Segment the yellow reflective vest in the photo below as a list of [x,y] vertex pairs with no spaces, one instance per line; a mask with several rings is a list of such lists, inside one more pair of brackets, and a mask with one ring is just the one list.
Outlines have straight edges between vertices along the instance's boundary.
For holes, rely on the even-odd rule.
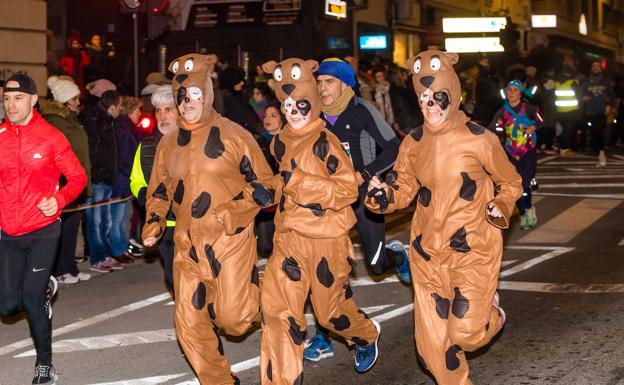
[[574,79],[569,79],[562,82],[557,81],[555,88],[555,97],[556,95],[555,103],[556,111],[559,113],[565,113],[579,110],[580,108],[579,101],[575,91],[574,86],[576,82]]

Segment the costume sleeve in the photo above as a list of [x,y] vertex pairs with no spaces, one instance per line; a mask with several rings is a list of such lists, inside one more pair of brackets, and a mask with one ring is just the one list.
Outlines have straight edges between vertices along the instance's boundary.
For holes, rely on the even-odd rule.
[[387,203],[387,207],[382,207],[375,197],[366,197],[365,203],[367,208],[372,211],[378,213],[390,213],[408,207],[416,195],[420,186],[416,177],[412,172],[413,168],[410,163],[410,159],[413,157],[414,147],[414,141],[409,134],[401,144],[397,160],[392,171],[387,174],[386,179],[388,186],[385,191]]
[[[358,184],[351,161],[338,140],[334,135],[327,135],[326,147],[321,149],[325,165],[320,167],[317,173],[309,174],[295,164],[292,170],[286,175],[283,193],[289,195],[299,206],[320,205],[320,209],[329,209],[338,211],[352,204],[358,197]],[[321,137],[326,133],[322,130]]]
[[160,238],[162,235],[166,226],[166,217],[171,207],[173,194],[173,188],[171,179],[168,174],[166,167],[165,157],[169,143],[169,141],[161,140],[156,150],[150,181],[147,189],[146,200],[146,222],[143,228],[142,234],[142,238],[145,239],[153,237]]
[[[513,211],[516,202],[523,193],[522,184],[522,179],[509,160],[503,148],[494,134],[488,132],[484,132],[485,141],[482,154],[482,162],[485,170],[495,184],[495,198],[488,203],[484,209],[488,221],[493,225],[502,229],[509,227],[509,220]],[[493,203],[503,216],[498,218],[490,216],[487,210],[489,203]]]
[[144,176],[142,169],[140,160],[141,154],[142,145],[140,143],[135,154],[132,169],[130,176],[130,188],[134,197],[138,200],[139,204],[144,205],[146,204],[147,183]]
[[246,183],[240,194],[233,196],[231,200],[221,204],[214,209],[214,213],[218,218],[222,219],[225,226],[225,233],[229,235],[237,233],[240,229],[248,226],[254,219],[261,207],[267,207],[273,205],[275,192],[275,189],[270,186],[273,174],[260,148],[251,135],[246,133],[241,138],[241,143],[236,143],[237,156],[240,172],[244,176]]
[[59,211],[77,198],[84,189],[87,183],[87,178],[85,170],[72,150],[67,139],[59,132],[57,138],[54,138],[54,162],[59,171],[63,174],[68,183],[54,195],[57,201]]
[[371,175],[378,175],[386,171],[392,167],[397,157],[399,147],[401,142],[392,129],[383,118],[380,113],[371,103],[359,98],[358,102],[365,107],[369,114],[362,117],[365,121],[364,128],[374,140],[377,146],[381,147],[381,151],[377,156],[370,164],[364,166],[364,168]]

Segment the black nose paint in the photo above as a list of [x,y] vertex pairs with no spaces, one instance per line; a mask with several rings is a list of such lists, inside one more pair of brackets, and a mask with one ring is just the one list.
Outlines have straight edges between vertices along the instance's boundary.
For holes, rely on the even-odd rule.
[[181,103],[187,99],[187,89],[184,87],[180,87],[178,90],[177,96],[176,100],[178,105],[183,104]]
[[311,109],[311,105],[309,101],[306,99],[301,99],[296,102],[297,109],[300,111],[303,116],[307,116]]
[[176,81],[181,84],[182,83],[188,78],[188,75],[186,74],[178,74],[180,75],[176,75]]
[[431,107],[435,104],[434,103],[432,100],[429,100],[427,103],[428,106]]
[[435,77],[433,76],[425,76],[421,78],[420,79],[420,83],[426,87],[427,87],[428,89],[435,79]]
[[288,95],[289,95],[293,92],[296,87],[294,84],[286,84],[282,85],[282,90]]
[[445,91],[439,91],[434,93],[433,97],[435,101],[439,106],[442,110],[446,110],[450,103],[450,99],[448,93]]

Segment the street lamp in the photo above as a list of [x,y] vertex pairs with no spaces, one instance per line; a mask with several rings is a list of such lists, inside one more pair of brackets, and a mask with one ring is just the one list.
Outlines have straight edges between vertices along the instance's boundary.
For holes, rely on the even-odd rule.
[[120,0],[121,7],[121,11],[125,13],[131,13],[133,21],[133,51],[134,73],[134,96],[137,97],[139,96],[139,79],[138,48],[138,18],[137,14],[141,9],[144,5],[144,0]]

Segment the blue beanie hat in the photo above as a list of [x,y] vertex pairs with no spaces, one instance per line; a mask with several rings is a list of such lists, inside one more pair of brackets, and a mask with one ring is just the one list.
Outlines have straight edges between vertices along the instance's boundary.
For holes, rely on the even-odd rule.
[[518,88],[521,92],[524,91],[524,88],[522,84],[519,80],[514,79],[509,82],[506,87],[507,89],[512,88]]
[[317,75],[326,75],[334,77],[338,79],[347,85],[352,88],[356,85],[355,75],[352,67],[347,63],[337,58],[330,58],[324,60],[320,65],[318,70]]

